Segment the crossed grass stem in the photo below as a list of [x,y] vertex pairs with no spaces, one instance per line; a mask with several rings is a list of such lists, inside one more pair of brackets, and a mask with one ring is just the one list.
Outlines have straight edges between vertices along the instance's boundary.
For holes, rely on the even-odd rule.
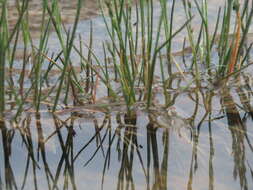
[[[25,0],[18,4],[19,18],[13,30],[9,31],[7,16],[7,0],[1,2],[1,11],[0,24],[1,28],[0,41],[1,50],[0,73],[0,112],[3,119],[6,108],[6,90],[11,88],[11,97],[16,102],[17,108],[16,120],[22,112],[29,93],[33,91],[33,107],[38,113],[42,102],[51,96],[52,112],[55,112],[62,98],[62,92],[66,92],[63,102],[67,105],[72,93],[76,104],[82,104],[79,100],[79,94],[91,93],[92,103],[96,102],[96,92],[99,80],[107,87],[109,96],[115,101],[120,100],[119,96],[111,83],[112,79],[109,75],[109,63],[106,58],[111,57],[114,69],[115,78],[120,80],[120,88],[129,112],[135,103],[141,99],[135,91],[136,87],[144,86],[144,97],[142,101],[146,102],[148,108],[152,105],[154,80],[157,66],[161,71],[164,95],[166,99],[166,106],[170,106],[171,98],[166,89],[166,80],[171,77],[173,64],[183,73],[181,62],[176,64],[172,54],[173,39],[186,28],[193,58],[191,67],[196,76],[194,80],[198,83],[201,74],[200,65],[204,65],[210,78],[224,78],[234,74],[240,74],[241,69],[248,59],[251,46],[247,46],[246,53],[242,54],[248,35],[253,14],[252,5],[249,0],[244,1],[241,7],[236,0],[227,0],[224,9],[219,8],[215,29],[211,37],[208,16],[208,2],[204,0],[200,3],[196,0],[192,2],[186,0],[182,1],[183,9],[186,15],[186,22],[174,30],[175,8],[177,2],[173,0],[169,9],[167,0],[160,0],[161,13],[158,21],[154,21],[154,1],[141,0],[137,3],[125,0],[105,2],[100,1],[100,10],[106,26],[109,40],[102,45],[105,59],[101,62],[93,50],[93,31],[91,25],[89,45],[84,45],[88,51],[88,56],[84,55],[83,44],[80,37],[80,48],[75,47],[76,32],[82,6],[82,1],[78,1],[75,21],[72,30],[65,30],[61,18],[61,14],[58,2],[54,0],[50,4],[47,0],[43,0],[43,16],[38,48],[34,46],[27,18],[29,1]],[[12,72],[10,78],[6,83],[6,67],[12,71],[15,60],[16,48],[21,34],[24,45],[24,56],[22,69],[19,79],[18,93],[13,86]],[[62,49],[57,59],[50,59],[47,55],[49,34],[52,27],[56,33]],[[73,61],[70,57],[73,51],[78,52],[81,69],[86,72],[86,84],[83,88],[79,75],[73,68]],[[51,86],[48,94],[43,94],[42,90],[48,78],[48,74],[53,68],[58,69],[61,73],[55,84]],[[215,74],[211,72],[212,64],[211,53],[214,49],[218,33],[220,37],[218,41],[219,64]],[[24,87],[26,65],[29,61],[28,57],[32,60],[33,66],[30,74],[31,78],[31,85],[27,91]],[[201,19],[201,26],[196,40],[192,28],[192,20],[199,15]],[[235,34],[231,41],[231,20],[236,12]],[[42,75],[42,67],[46,61],[50,63],[46,72]],[[166,69],[164,69],[164,61],[160,57],[165,48]],[[192,13],[192,6],[197,7],[197,13]],[[33,49],[29,57],[26,52],[29,48]],[[165,39],[160,36],[164,33]],[[98,65],[99,71],[94,65]],[[136,22],[132,24],[135,17]]]

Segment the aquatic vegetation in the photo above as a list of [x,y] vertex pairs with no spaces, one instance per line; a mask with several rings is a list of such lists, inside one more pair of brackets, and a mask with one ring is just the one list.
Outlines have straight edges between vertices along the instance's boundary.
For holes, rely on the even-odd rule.
[[[1,75],[4,79],[4,74],[8,68],[10,74],[9,87],[2,79],[1,100],[7,95],[6,90],[10,88],[17,106],[15,120],[19,116],[31,94],[34,94],[32,108],[39,112],[42,101],[53,105],[51,111],[56,112],[60,104],[70,104],[71,98],[76,106],[91,102],[95,103],[99,83],[102,82],[108,90],[108,97],[113,101],[121,101],[122,96],[129,112],[139,102],[145,102],[147,108],[153,105],[155,96],[154,88],[158,69],[161,76],[162,88],[166,107],[172,104],[173,100],[167,89],[167,82],[173,75],[175,68],[179,71],[185,80],[187,80],[184,71],[190,69],[195,75],[187,86],[191,86],[195,82],[198,87],[202,78],[201,74],[205,72],[210,83],[215,84],[216,79],[222,80],[236,74],[251,63],[247,63],[251,47],[246,45],[247,37],[253,13],[250,9],[250,1],[244,1],[241,6],[237,1],[227,0],[223,13],[221,7],[218,12],[216,24],[212,36],[208,16],[208,1],[182,1],[182,7],[186,17],[185,22],[178,26],[174,26],[174,11],[177,4],[174,0],[170,2],[163,0],[157,2],[142,0],[137,3],[125,0],[117,1],[99,1],[102,17],[108,33],[109,39],[103,42],[104,59],[100,60],[93,49],[93,34],[92,25],[90,25],[90,38],[87,44],[79,37],[80,44],[78,48],[73,41],[77,40],[76,31],[82,7],[82,1],[77,1],[76,18],[71,29],[67,29],[62,21],[60,8],[57,1],[49,2],[45,0],[42,5],[42,18],[39,41],[35,44],[29,29],[28,14],[29,2],[24,0],[16,6],[19,11],[19,18],[11,34],[9,34],[7,15],[7,6],[5,0],[2,4],[2,10],[1,23],[3,32],[1,34],[3,40],[10,36],[9,40],[0,44],[7,47],[2,49],[2,64]],[[19,64],[22,68],[19,73],[18,86],[12,87],[17,80],[12,77],[12,72],[15,68],[14,65],[18,42],[21,37],[23,42],[23,60]],[[190,47],[184,47],[180,54],[172,51],[173,39],[186,30]],[[52,57],[48,55],[49,50],[48,41],[52,29],[55,33],[62,50]],[[174,56],[182,55],[184,57],[187,52],[192,54],[192,64],[179,63]],[[199,16],[201,23],[197,37],[192,27],[193,18]],[[70,58],[74,52],[79,55],[80,64]],[[234,33],[231,29],[231,18],[236,14]],[[213,64],[213,52],[218,52],[218,64]],[[28,88],[23,86],[27,78],[26,72],[29,72],[30,84]],[[86,73],[85,79],[77,73],[76,67],[80,67],[82,72]],[[49,78],[49,74],[58,71],[53,83]],[[160,7],[159,16],[155,15],[154,8],[157,3]],[[119,82],[120,90],[115,89],[114,81]],[[5,101],[1,101],[2,113],[4,112]],[[32,68],[28,70],[29,62],[32,62]],[[46,87],[48,93],[42,93]],[[193,5],[197,11],[193,13]],[[84,54],[84,50],[88,50],[88,54]],[[4,64],[9,59],[9,64]],[[141,89],[140,93],[135,89]],[[113,73],[114,77],[109,73]]]
[[[224,0],[224,6],[212,11],[210,16],[209,1],[205,0],[156,0],[100,0],[96,3],[100,11],[98,19],[103,27],[102,35],[96,31],[95,19],[86,22],[82,22],[83,14],[87,1],[77,0],[73,12],[71,25],[65,23],[64,10],[60,1],[54,0],[45,0],[41,2],[39,31],[39,35],[34,36],[30,21],[32,1],[28,0],[16,1],[14,6],[18,15],[15,24],[8,19],[8,0],[1,0],[0,5],[0,136],[1,146],[0,189],[39,189],[43,186],[48,189],[78,189],[89,186],[95,185],[94,189],[208,189],[218,189],[236,187],[249,190],[253,185],[252,176],[252,127],[253,110],[252,103],[252,41],[251,25],[253,14],[253,1]],[[78,25],[84,25],[86,32],[81,29]],[[52,47],[53,43],[57,44],[57,48]],[[26,163],[20,166],[18,162]]]

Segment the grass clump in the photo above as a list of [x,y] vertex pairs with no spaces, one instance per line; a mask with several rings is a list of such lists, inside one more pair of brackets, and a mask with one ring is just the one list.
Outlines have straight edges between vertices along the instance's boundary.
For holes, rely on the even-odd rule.
[[[174,67],[178,70],[183,79],[187,82],[188,78],[183,72],[188,69],[191,74],[191,81],[196,81],[196,85],[200,86],[202,72],[206,72],[209,80],[214,84],[216,79],[220,80],[240,72],[248,63],[251,46],[246,43],[253,15],[252,4],[249,0],[244,1],[241,6],[237,0],[227,0],[224,9],[219,8],[214,29],[210,28],[210,21],[208,15],[208,1],[204,0],[200,2],[196,0],[192,1],[184,0],[180,3],[186,16],[185,22],[175,28],[175,8],[178,2],[174,0],[170,2],[163,0],[156,1],[150,0],[141,0],[137,2],[129,0],[123,0],[99,1],[101,13],[109,37],[102,45],[104,59],[100,60],[94,51],[92,23],[90,29],[89,44],[84,43],[79,35],[79,47],[74,43],[77,39],[77,29],[82,7],[86,5],[84,1],[78,0],[74,24],[71,29],[67,29],[61,18],[60,3],[55,0],[42,0],[42,15],[40,33],[37,46],[32,38],[28,17],[29,13],[29,0],[24,0],[16,5],[19,16],[16,24],[11,31],[8,26],[7,1],[3,0],[1,4],[0,31],[0,113],[2,119],[6,108],[6,94],[10,95],[8,102],[15,101],[16,118],[26,109],[32,109],[36,112],[40,111],[42,105],[50,106],[51,112],[56,112],[60,106],[66,107],[82,105],[86,103],[96,103],[97,90],[101,85],[100,80],[107,89],[108,95],[114,101],[123,101],[130,112],[138,101],[144,102],[148,109],[154,104],[155,94],[154,90],[156,74],[160,71],[160,80],[165,101],[165,107],[171,106],[173,99],[168,91],[169,85],[176,73]],[[192,57],[190,65],[184,64],[184,69],[174,56],[172,44],[175,37],[185,31],[190,47],[183,48],[182,55],[190,48]],[[23,59],[20,64],[21,68],[18,78],[13,78],[12,72],[15,67],[15,56],[20,38],[23,43]],[[55,32],[60,45],[61,51],[48,56],[49,48],[49,36],[51,30]],[[194,18],[200,18],[200,27],[197,34],[192,30]],[[214,64],[212,53],[218,52],[218,63]],[[158,20],[154,11],[156,5],[160,10]],[[57,74],[51,82],[50,73],[56,70]],[[71,56],[74,52],[79,55],[78,59],[72,60]],[[29,64],[32,66],[27,77],[26,71]],[[10,70],[8,80],[6,80],[6,69]],[[119,91],[115,86],[115,81],[119,82]],[[186,84],[186,88],[191,87],[191,82]],[[24,86],[28,79],[30,85]],[[80,72],[75,68],[80,67]],[[236,18],[233,26],[233,18]],[[76,60],[81,60],[78,64]],[[13,108],[8,107],[8,111]]]
[[[173,25],[173,20],[175,1],[173,1],[171,12],[171,18],[168,22],[167,1],[163,0],[160,0],[161,12],[158,21],[154,21],[154,2],[152,1],[140,0],[138,6],[131,1],[121,0],[123,1],[117,1],[113,0],[105,3],[108,10],[109,22],[102,6],[103,2],[100,2],[102,13],[110,39],[110,43],[107,43],[107,48],[111,57],[113,58],[113,63],[120,78],[121,85],[126,104],[130,107],[138,100],[141,100],[137,96],[135,88],[143,84],[144,90],[144,100],[149,108],[152,102],[152,90],[155,70],[159,55],[162,51],[162,49],[166,47],[168,66],[168,71],[171,72],[171,60],[170,51],[171,53],[172,40],[186,25],[190,19],[177,30],[173,33],[172,27]],[[163,33],[166,37],[165,40],[161,38]],[[157,27],[157,31],[153,29]],[[135,21],[132,20],[134,16]]]

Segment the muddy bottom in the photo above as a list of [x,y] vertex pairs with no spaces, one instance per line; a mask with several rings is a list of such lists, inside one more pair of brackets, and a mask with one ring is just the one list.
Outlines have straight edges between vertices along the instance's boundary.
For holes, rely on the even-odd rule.
[[[42,1],[36,0],[30,0],[28,6],[28,15],[27,15],[29,22],[29,28],[31,32],[32,37],[34,38],[39,36],[41,27],[43,11],[42,13]],[[75,18],[76,12],[77,1],[60,0],[59,3],[61,14],[62,23],[64,24],[68,24],[73,23]],[[97,1],[93,0],[87,0],[83,2],[83,6],[80,15],[80,20],[84,20],[93,18],[99,14],[99,10],[98,12],[99,7]],[[15,1],[12,0],[8,2],[8,16],[9,26],[12,30],[15,26],[19,17],[19,15],[17,7]]]

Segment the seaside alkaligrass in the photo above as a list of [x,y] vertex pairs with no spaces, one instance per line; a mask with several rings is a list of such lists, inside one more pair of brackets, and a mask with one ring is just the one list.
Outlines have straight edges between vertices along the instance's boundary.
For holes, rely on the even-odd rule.
[[52,20],[52,22],[58,38],[60,42],[61,48],[62,48],[64,57],[63,68],[61,75],[59,79],[59,83],[56,95],[54,102],[54,105],[52,109],[53,113],[55,111],[58,103],[63,86],[64,81],[66,76],[67,70],[71,67],[70,62],[70,58],[71,52],[73,48],[73,43],[75,38],[76,30],[79,19],[80,13],[82,6],[82,1],[78,0],[76,13],[76,17],[74,23],[72,31],[67,33],[67,39],[66,44],[64,41],[62,24],[60,11],[59,8],[58,2],[54,0],[52,3],[52,7],[47,6],[47,9],[49,13]]
[[[108,15],[105,13],[103,1],[100,1],[102,15],[107,28],[107,30],[110,40],[107,46],[110,55],[113,59],[113,63],[119,76],[123,95],[126,103],[129,108],[139,99],[136,94],[135,88],[141,84],[144,86],[144,100],[147,104],[148,108],[152,103],[152,92],[154,75],[159,55],[163,48],[167,48],[168,71],[171,72],[171,65],[170,56],[172,40],[186,25],[191,18],[181,25],[177,30],[172,32],[173,19],[175,2],[174,0],[173,2],[170,21],[168,23],[167,2],[163,0],[160,1],[161,11],[159,19],[154,22],[154,1],[150,1],[140,0],[137,5],[133,2],[124,0],[118,1],[113,0],[105,3],[108,11]],[[166,36],[165,40],[162,39],[162,33]],[[133,17],[137,20],[133,22]],[[136,6],[136,9],[132,8]]]
[[8,46],[7,45],[8,41],[7,41],[9,33],[8,29],[7,14],[7,1],[5,0],[6,1],[2,1],[0,5],[2,10],[1,12],[0,23],[0,119],[3,119],[5,108],[5,69]]
[[[211,78],[228,77],[240,72],[239,64],[245,65],[251,46],[245,46],[251,20],[252,11],[245,7],[251,7],[248,0],[244,5],[241,14],[242,25],[240,38],[236,37],[230,30],[223,34],[226,39],[222,39],[218,21],[229,22],[218,12],[216,26],[213,35],[210,34],[209,22],[207,15],[207,1],[194,2],[202,22],[202,24],[195,40],[190,24],[193,14],[186,17],[186,22],[172,32],[173,21],[168,22],[167,6],[165,1],[160,1],[163,10],[158,21],[158,30],[153,30],[155,23],[152,2],[141,1],[138,6],[127,7],[127,1],[114,1],[113,7],[108,14],[104,13],[104,18],[108,23],[108,29],[111,35],[109,41],[104,42],[102,46],[104,59],[100,60],[93,49],[93,27],[90,28],[89,42],[87,46],[80,42],[80,49],[75,46],[73,40],[78,39],[75,30],[65,30],[62,21],[58,20],[60,16],[56,0],[52,5],[44,1],[44,11],[49,13],[49,20],[45,19],[42,24],[38,47],[36,47],[31,38],[27,20],[19,21],[14,32],[8,33],[6,14],[2,17],[0,26],[4,27],[0,35],[0,41],[5,44],[0,52],[4,59],[0,61],[1,66],[2,102],[1,115],[5,108],[6,91],[10,89],[5,72],[6,67],[11,67],[14,60],[15,48],[19,29],[23,33],[24,51],[24,57],[21,63],[22,68],[19,78],[19,87],[11,90],[15,98],[17,106],[17,116],[22,113],[24,104],[28,102],[33,109],[37,112],[33,121],[33,114],[25,114],[25,119],[13,130],[1,125],[5,165],[7,189],[17,189],[15,179],[11,167],[11,148],[15,143],[14,132],[19,130],[23,141],[23,145],[28,152],[23,184],[21,188],[24,189],[33,184],[36,190],[41,183],[39,175],[43,168],[49,190],[61,188],[61,182],[63,178],[65,189],[69,188],[76,189],[75,178],[75,162],[79,158],[82,162],[87,159],[87,153],[82,160],[81,155],[92,142],[96,145],[92,154],[84,164],[85,166],[92,162],[100,149],[105,158],[102,185],[104,181],[105,170],[109,169],[115,159],[111,151],[115,150],[112,141],[119,139],[116,148],[121,165],[118,176],[118,187],[130,186],[134,189],[134,171],[135,161],[139,159],[148,188],[167,189],[168,159],[170,151],[170,139],[172,128],[165,128],[162,135],[158,134],[160,129],[152,122],[151,113],[147,127],[147,139],[146,144],[138,140],[138,130],[142,124],[136,125],[137,120],[135,110],[131,111],[133,106],[139,100],[144,101],[148,107],[152,106],[154,81],[157,66],[160,70],[163,93],[166,98],[166,106],[171,106],[168,88],[166,81],[173,78],[172,67],[174,63],[179,69],[182,63],[176,61],[172,55],[172,40],[179,32],[187,26],[189,38],[192,37],[192,68],[190,72],[193,79],[199,79],[201,73],[206,71]],[[39,114],[41,103],[46,104],[49,112],[57,112],[60,104],[70,105],[72,100],[74,107],[78,105],[78,92],[96,95],[97,86],[95,81],[100,80],[107,88],[109,96],[113,97],[116,102],[123,93],[124,100],[131,114],[126,114],[123,123],[117,121],[115,134],[113,128],[115,115],[106,115],[103,120],[97,121],[96,117],[92,117],[95,129],[95,135],[76,150],[75,139],[81,136],[82,140],[87,140],[88,135],[84,137],[79,134],[75,136],[78,127],[84,123],[90,125],[74,115],[80,114],[70,109],[71,115],[67,120],[65,114],[62,121],[55,114]],[[243,125],[247,117],[241,118],[241,114],[237,109],[240,105],[247,113],[252,113],[249,92],[253,91],[246,86],[241,85],[235,89],[240,99],[239,106],[234,101],[229,89],[225,88],[224,93],[221,99],[223,109],[228,119],[228,124],[236,154],[231,155],[237,160],[235,170],[241,178],[241,187],[247,188],[247,183],[245,175],[245,155],[240,156],[246,145],[251,147],[250,141],[247,136],[247,127]],[[203,123],[208,121],[210,146],[209,165],[209,186],[213,188],[213,163],[214,149],[211,123],[212,113],[213,91],[205,90],[190,92],[188,100],[194,102],[195,108],[190,119],[200,123],[192,127],[191,141],[189,143],[191,152],[188,189],[192,189],[192,184],[198,163],[202,158],[200,135],[201,131],[201,126],[206,127]],[[213,67],[211,54],[216,47],[215,42],[219,33],[218,43],[227,44],[224,56],[228,56],[215,73],[210,72]],[[57,36],[62,44],[61,50],[53,55],[47,55],[49,28],[49,22],[58,33]],[[51,168],[47,148],[49,139],[54,136],[59,139],[59,161],[56,166]],[[25,72],[30,59],[27,53],[29,48],[33,48],[31,54],[33,66],[30,72],[30,76],[26,77]],[[53,133],[47,137],[48,120],[43,120],[45,115],[47,119],[49,115],[53,117]],[[72,64],[80,60],[80,66],[85,73],[85,84],[80,77],[83,73],[76,72]],[[49,74],[52,69],[57,70],[57,80],[51,86],[47,84],[50,79]],[[247,50],[242,54],[236,53],[232,56],[231,48],[234,44],[239,44],[237,52],[245,48]],[[112,77],[120,80],[119,93],[113,90]],[[140,99],[135,87],[141,87],[144,86],[144,98]],[[235,72],[229,73],[229,67],[232,59],[236,59]],[[203,106],[206,112],[200,122],[198,112]],[[112,55],[114,72],[111,76],[109,59]],[[78,59],[71,59],[70,55],[73,50],[79,54]],[[134,9],[137,15],[137,22],[132,22]],[[148,153],[146,158],[142,159],[142,148]],[[26,79],[32,82],[27,89],[24,84]],[[43,62],[49,64],[45,72],[42,68]],[[44,85],[49,88],[49,92],[44,94],[43,92]],[[27,13],[25,8],[20,13],[20,18]],[[83,45],[87,47],[88,55],[83,52]],[[92,97],[91,103],[96,103],[96,97]],[[162,59],[164,51],[167,63]],[[219,60],[223,60],[223,54],[219,54]],[[225,67],[225,71],[219,71],[220,67]],[[219,124],[224,126],[224,118]],[[105,130],[104,135],[100,137],[102,130]],[[8,42],[14,40],[14,46]],[[231,17],[236,13],[231,10]],[[160,37],[163,32],[166,38]],[[31,175],[34,181],[28,180]],[[175,0],[171,6],[175,7]],[[176,90],[180,90],[180,83]],[[134,120],[128,116],[135,116]],[[47,123],[43,129],[43,122]],[[118,12],[114,9],[123,9]],[[171,9],[172,19],[174,13]],[[201,70],[203,65],[206,70]],[[104,148],[109,151],[104,153]],[[183,71],[179,74],[184,76]],[[34,120],[36,127],[34,131]],[[172,121],[173,125],[178,123]],[[63,132],[64,127],[67,133]],[[147,164],[145,168],[143,162]],[[155,113],[159,114],[156,109]],[[32,97],[32,101],[28,98]]]
[[[224,6],[217,9],[217,20],[215,26],[210,25],[210,22],[208,18],[208,1],[204,0],[200,2],[196,0],[192,2],[184,0],[183,5],[185,10],[186,18],[188,18],[193,15],[193,7],[195,7],[202,24],[200,28],[198,37],[195,39],[195,34],[192,28],[192,23],[189,23],[187,27],[189,43],[192,51],[192,68],[195,73],[196,81],[200,80],[200,72],[206,72],[210,81],[215,81],[223,79],[238,73],[240,70],[242,65],[245,65],[246,61],[248,60],[249,54],[252,44],[247,44],[247,39],[252,19],[253,13],[251,8],[253,3],[249,1],[244,1],[240,3],[236,0],[226,0]],[[213,60],[212,54],[215,50],[218,54],[218,60]],[[206,70],[199,70],[203,65]],[[219,63],[214,63],[215,61]]]
[[[6,93],[7,85],[13,92],[13,82],[11,76],[11,71],[14,60],[17,45],[18,41],[18,35],[20,28],[22,20],[27,9],[28,2],[25,0],[21,0],[20,13],[18,19],[15,26],[12,31],[9,30],[8,17],[8,0],[4,0],[0,2],[0,38],[0,72],[0,117],[1,121],[3,119],[6,105]],[[6,68],[9,68],[10,73],[9,78],[6,72]],[[11,43],[14,39],[14,43],[12,45]],[[6,78],[7,78],[9,79],[7,81]]]
[[[246,46],[247,39],[253,15],[252,3],[248,0],[239,5],[237,0],[227,0],[224,8],[217,9],[217,20],[213,29],[208,18],[208,1],[190,1],[184,0],[180,2],[173,0],[169,2],[165,0],[153,1],[141,0],[136,3],[135,1],[123,0],[100,1],[100,9],[109,38],[103,42],[101,47],[95,47],[103,49],[104,58],[100,59],[94,50],[92,24],[88,43],[82,41],[82,37],[77,38],[76,32],[82,6],[84,2],[78,0],[74,24],[70,29],[65,26],[61,18],[60,3],[55,0],[51,1],[43,0],[42,5],[42,14],[40,32],[40,36],[34,44],[29,26],[28,12],[29,1],[24,0],[17,6],[19,18],[11,33],[8,26],[7,9],[7,1],[1,1],[1,29],[0,38],[1,42],[0,87],[0,111],[2,116],[5,109],[6,88],[12,95],[11,101],[15,100],[17,111],[16,117],[22,112],[25,102],[29,101],[32,107],[38,113],[42,102],[53,105],[51,111],[55,113],[62,102],[66,107],[73,99],[73,105],[82,105],[83,103],[80,97],[88,97],[92,99],[86,101],[95,104],[99,80],[107,88],[108,96],[117,102],[122,96],[129,112],[138,101],[143,101],[148,109],[152,105],[154,96],[153,88],[155,75],[158,68],[161,72],[162,89],[165,99],[165,106],[171,105],[170,95],[167,90],[166,81],[172,77],[174,64],[184,78],[183,70],[183,63],[178,62],[173,55],[173,39],[183,30],[187,30],[187,41],[189,42],[192,56],[192,64],[184,66],[191,70],[198,85],[201,80],[201,73],[206,72],[211,81],[228,77],[240,71],[249,59],[251,45]],[[19,86],[15,88],[12,77],[16,51],[20,37],[23,43],[23,59],[20,64],[21,70],[18,81]],[[50,49],[48,42],[50,31],[54,31],[59,42],[61,51],[54,53],[55,57],[47,54]],[[175,26],[175,8],[178,2],[182,5],[182,11],[186,14],[185,23]],[[53,69],[58,71],[57,79],[52,85],[48,85],[49,74]],[[192,31],[192,21],[200,17],[200,26],[198,31]],[[113,87],[112,79],[120,83],[120,92]],[[81,71],[85,73],[85,77],[76,72],[73,65],[80,67]],[[159,16],[155,17],[154,9],[156,5],[160,6]],[[218,51],[218,61],[212,60],[213,51]],[[28,78],[25,74],[28,64],[32,65]],[[74,51],[79,55],[78,59],[72,60],[71,56]],[[6,68],[9,68],[10,78],[6,81]],[[23,87],[27,79],[31,82],[30,86]],[[49,89],[47,93],[42,92],[45,86]],[[73,41],[79,40],[79,48]],[[142,93],[138,93],[137,89],[143,89]],[[30,98],[32,93],[33,99],[31,104]],[[43,64],[48,65],[45,71]],[[217,61],[219,63],[213,65],[213,61]],[[235,18],[235,24],[231,21]],[[234,26],[234,30],[230,29]],[[114,74],[110,74],[111,70]]]

